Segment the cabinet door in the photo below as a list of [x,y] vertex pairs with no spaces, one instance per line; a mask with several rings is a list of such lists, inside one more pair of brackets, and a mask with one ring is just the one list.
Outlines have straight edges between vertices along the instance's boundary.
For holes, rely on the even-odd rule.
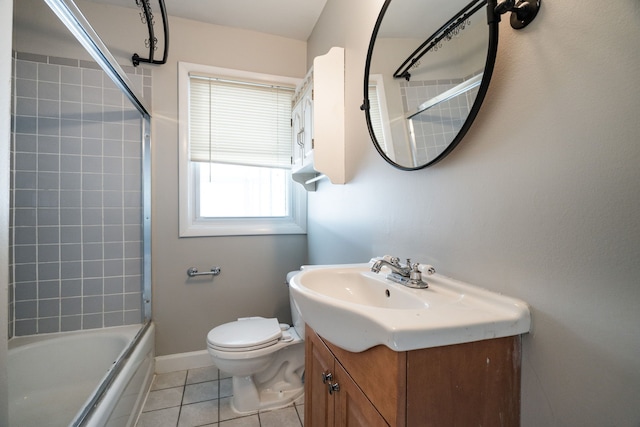
[[294,168],[302,166],[304,154],[304,127],[303,106],[303,102],[298,102],[292,112],[292,163]]
[[504,426],[515,427],[520,425],[520,386],[521,343],[519,336],[515,336],[412,351],[408,352],[407,367],[409,374],[407,382],[407,426],[432,427]]
[[335,398],[335,427],[388,427],[389,425],[348,374],[340,364],[336,362],[335,367],[336,374],[335,377],[336,381],[339,385],[339,391],[334,392]]
[[329,394],[327,384],[323,383],[323,375],[331,374],[335,379],[334,366],[334,357],[327,348],[312,330],[307,327],[305,346],[305,427],[328,427],[334,425],[334,413],[335,408],[333,394]]
[[313,104],[313,89],[309,89],[305,94],[300,102],[302,104],[303,120],[304,131],[303,134],[303,157],[305,160],[311,156],[314,146],[314,127]]

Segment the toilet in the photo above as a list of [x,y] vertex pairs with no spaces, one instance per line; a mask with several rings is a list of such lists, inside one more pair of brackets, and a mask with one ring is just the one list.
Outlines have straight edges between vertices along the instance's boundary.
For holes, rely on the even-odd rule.
[[[232,378],[233,396],[231,400],[231,407],[236,413],[243,414],[255,413],[260,410],[274,409],[286,406],[303,395],[304,353],[304,324],[290,292],[290,299],[293,327],[281,323],[275,318],[249,317],[215,327],[207,334],[207,347],[216,367],[221,371],[230,374]],[[297,272],[291,272],[287,277],[287,284],[289,278]]]

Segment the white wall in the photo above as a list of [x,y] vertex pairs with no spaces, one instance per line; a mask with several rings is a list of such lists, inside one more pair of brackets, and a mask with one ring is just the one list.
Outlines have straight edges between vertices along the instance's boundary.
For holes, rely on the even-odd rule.
[[396,171],[378,156],[369,139],[363,113],[359,110],[363,97],[363,69],[370,34],[382,0],[330,0],[308,43],[308,61],[336,44],[346,48],[347,184],[339,187],[322,180],[309,203],[309,255],[311,263],[362,262],[375,255],[391,254],[433,264],[440,273],[529,301],[533,316],[533,330],[524,339],[522,394],[522,423],[523,427],[584,426],[640,426],[640,308],[640,167],[640,86],[639,79],[640,2],[627,0],[603,4],[594,0],[545,2],[536,20],[522,32],[511,29],[506,18],[500,25],[500,44],[495,72],[484,104],[470,132],[452,154],[434,167],[414,172]]

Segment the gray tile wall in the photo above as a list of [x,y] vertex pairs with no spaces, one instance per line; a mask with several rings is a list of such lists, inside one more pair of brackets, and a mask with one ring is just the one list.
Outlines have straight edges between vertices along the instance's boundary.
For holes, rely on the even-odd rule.
[[[417,164],[422,164],[432,160],[444,150],[457,134],[459,129],[463,125],[478,92],[478,88],[474,88],[463,95],[454,97],[431,108],[426,112],[412,118],[413,130],[413,136],[416,149]],[[472,77],[471,75],[464,79],[428,80],[420,81],[401,82],[401,94],[406,112],[413,111],[424,101],[434,97]]]
[[[17,52],[14,56],[12,170],[9,311],[9,337],[140,323],[142,316],[142,248],[141,140],[142,124],[140,116],[96,63]],[[129,67],[128,76],[141,93],[150,94],[151,72]]]

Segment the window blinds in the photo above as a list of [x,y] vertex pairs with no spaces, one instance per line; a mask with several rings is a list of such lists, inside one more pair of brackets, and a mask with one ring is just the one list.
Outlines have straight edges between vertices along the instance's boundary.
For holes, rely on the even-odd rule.
[[238,82],[199,76],[189,75],[189,155],[190,161],[219,163],[252,166],[283,168],[291,168],[291,105],[294,89],[269,85]]
[[371,124],[379,146],[385,151],[387,150],[386,143],[383,132],[382,121],[378,91],[377,85],[373,84],[369,84],[368,89],[369,109],[369,113]]

